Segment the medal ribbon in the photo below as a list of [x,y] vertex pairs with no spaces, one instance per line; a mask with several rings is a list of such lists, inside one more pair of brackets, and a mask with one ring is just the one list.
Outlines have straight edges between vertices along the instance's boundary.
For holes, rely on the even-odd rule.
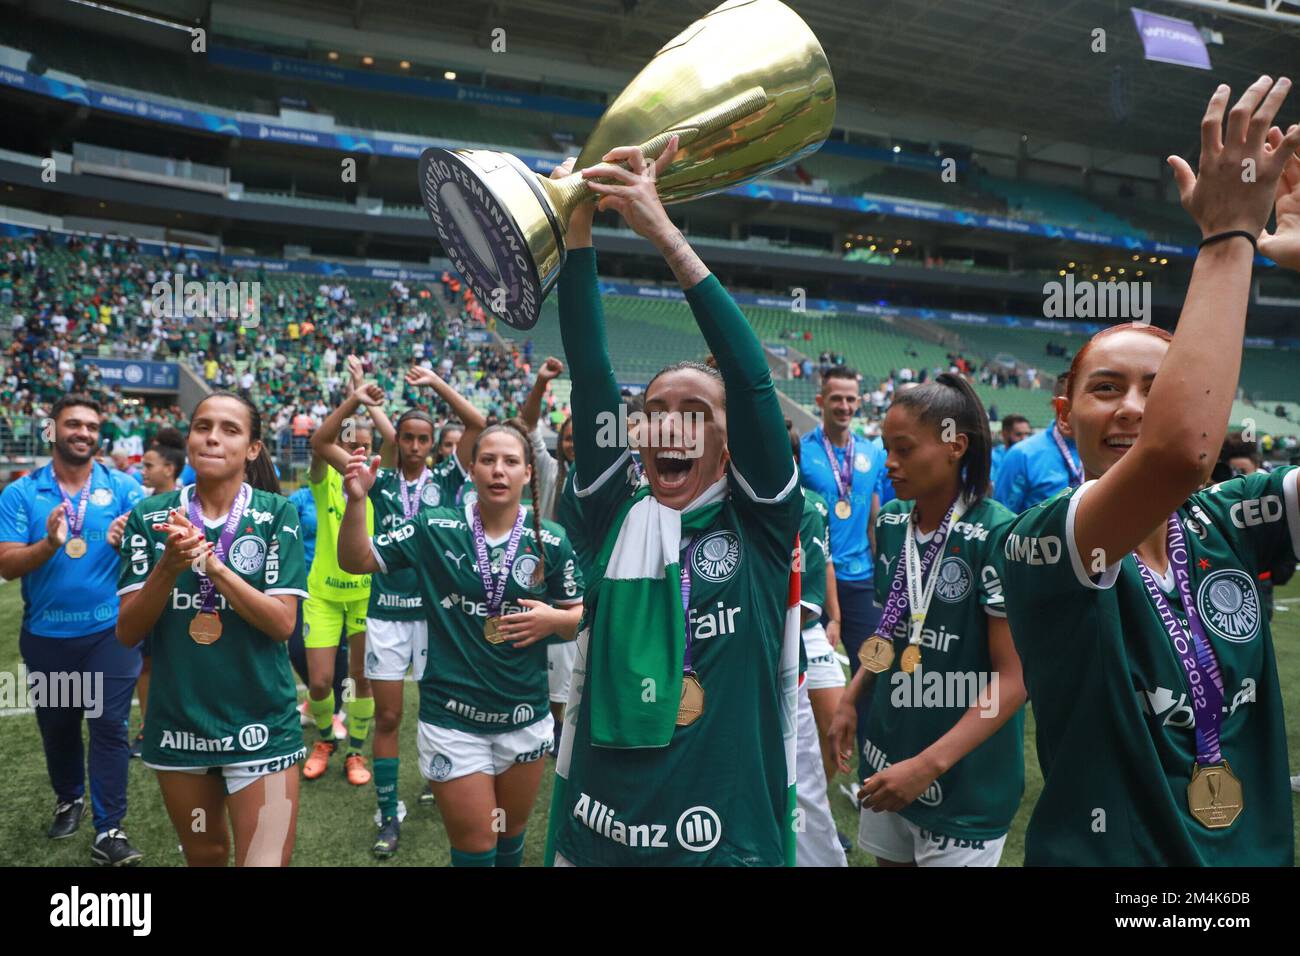
[[1064,461],[1070,476],[1069,487],[1076,487],[1082,484],[1084,477],[1082,467],[1076,464],[1065,441],[1055,424],[1049,429],[1051,433],[1056,446]]
[[681,597],[684,616],[685,640],[683,663],[683,675],[693,673],[692,648],[693,641],[691,625],[689,619],[691,583],[690,567],[696,551],[696,547],[693,539],[688,539],[683,545],[682,549],[681,572]]
[[855,440],[850,431],[842,465],[838,464],[833,448],[823,429],[820,431],[822,444],[828,459],[836,483],[839,500],[848,499],[851,493],[852,467],[854,458]]
[[[909,572],[906,557],[907,542],[905,542],[905,554],[899,556],[887,599],[876,633],[892,643],[896,626],[909,607]],[[920,562],[919,575],[923,578],[934,562],[946,540],[948,523],[955,506],[954,502],[944,520],[928,544]],[[910,519],[906,532],[910,541],[913,531]],[[909,627],[909,639],[912,632]]]
[[502,607],[509,574],[521,540],[524,523],[524,509],[520,506],[502,559],[500,575],[494,581],[478,501],[472,505],[472,525],[477,565],[487,601],[488,618],[499,616]]
[[[252,495],[251,487],[244,483],[232,505],[214,550],[214,558],[224,562],[228,550],[233,540],[239,523]],[[199,580],[201,603],[201,613],[214,613],[216,605],[216,587],[208,576],[200,572],[198,576]],[[192,524],[203,531],[206,539],[206,525],[204,521],[195,486],[191,486],[187,511]]]
[[[915,531],[918,526],[916,509],[911,513],[904,543],[904,555],[908,572],[907,581],[908,601],[911,611],[909,633],[909,644],[919,646],[926,614],[931,603],[939,575],[938,569],[923,564],[915,541]],[[956,499],[951,505],[927,546],[927,552],[938,542],[937,551],[941,551],[951,528],[959,518],[965,506]]]
[[[425,483],[429,480],[431,473],[427,465],[414,483],[408,483],[404,477],[400,477],[399,491],[405,519],[409,520],[417,515],[420,505],[420,494]],[[408,500],[408,491],[411,487],[415,488]]]
[[1167,522],[1167,552],[1188,624],[1187,630],[1181,626],[1150,569],[1134,554],[1144,584],[1185,672],[1192,698],[1197,755],[1196,763],[1203,766],[1221,763],[1220,732],[1224,694],[1224,687],[1220,669],[1193,600],[1189,570],[1189,546],[1183,529],[1175,514]]
[[75,508],[70,497],[56,478],[56,484],[63,499],[67,521],[68,538],[73,539],[79,537],[84,526],[85,517],[94,476],[94,469],[93,464],[91,472],[81,489],[78,496],[78,502]]

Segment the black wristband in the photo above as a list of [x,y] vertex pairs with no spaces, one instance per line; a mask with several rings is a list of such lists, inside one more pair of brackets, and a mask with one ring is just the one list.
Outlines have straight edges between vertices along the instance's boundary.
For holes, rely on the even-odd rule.
[[1244,230],[1233,230],[1211,235],[1200,242],[1198,249],[1202,249],[1211,244],[1238,236],[1246,238],[1257,252],[1257,238],[1249,232]]

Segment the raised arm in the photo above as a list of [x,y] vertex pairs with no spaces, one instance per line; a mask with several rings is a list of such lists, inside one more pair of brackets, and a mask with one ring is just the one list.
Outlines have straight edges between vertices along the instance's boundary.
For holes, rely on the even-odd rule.
[[533,385],[520,411],[520,416],[529,432],[536,428],[540,420],[543,400],[550,382],[560,375],[564,369],[563,362],[553,357],[548,357],[539,369]]
[[354,418],[362,404],[376,403],[383,400],[383,393],[377,386],[371,385],[352,392],[340,405],[333,410],[313,433],[310,440],[313,457],[311,480],[318,481],[324,477],[324,472],[317,474],[316,463],[323,462],[340,473],[346,472],[350,454],[337,441],[344,422],[350,418]]
[[464,470],[468,471],[472,462],[472,453],[474,444],[486,426],[486,420],[481,412],[434,371],[417,365],[408,370],[404,380],[413,387],[429,386],[445,401],[453,413],[464,425],[462,436],[457,446],[457,458]]
[[[1248,238],[1234,236],[1200,249],[1175,336],[1159,367],[1143,409],[1140,434],[1129,452],[1117,461],[1079,502],[1075,520],[1076,548],[1085,565],[1112,565],[1131,551],[1207,480],[1224,439],[1239,376],[1254,249]],[[1284,139],[1279,131],[1269,135],[1270,125],[1290,88],[1290,80],[1260,77],[1228,113],[1226,135],[1222,124],[1231,90],[1221,85],[1210,99],[1201,127],[1201,156],[1197,175],[1182,158],[1169,157],[1183,204],[1206,238],[1235,230],[1259,237],[1269,218],[1281,174],[1300,143],[1300,126],[1293,126]],[[1073,386],[1076,398],[1090,384],[1086,382]]]
[[[759,340],[733,299],[707,269],[669,218],[656,192],[656,177],[671,162],[677,148],[675,139],[654,163],[647,162],[638,147],[619,147],[606,154],[604,162],[582,171],[590,187],[601,196],[600,207],[616,209],[637,233],[651,242],[662,255],[679,282],[723,378],[726,392],[728,445],[733,466],[756,500],[769,500],[779,497],[793,482],[795,470],[781,408]],[[627,168],[613,164],[626,161]]]
[[[395,454],[397,437],[395,428],[384,408],[383,402],[372,404],[362,403],[379,434],[385,465],[395,466],[396,462]],[[351,379],[353,393],[361,393],[365,387],[364,370],[358,357],[348,356],[347,365]]]

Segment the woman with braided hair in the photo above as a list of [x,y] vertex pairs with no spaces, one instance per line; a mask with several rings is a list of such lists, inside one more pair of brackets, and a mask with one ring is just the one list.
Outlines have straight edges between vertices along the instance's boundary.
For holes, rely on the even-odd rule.
[[416,574],[428,624],[429,658],[434,663],[421,678],[418,742],[421,771],[430,782],[452,846],[452,866],[519,866],[525,831],[552,738],[548,701],[546,644],[574,638],[581,612],[582,581],[570,544],[561,527],[520,504],[526,483],[536,501],[538,490],[528,437],[514,420],[485,429],[472,446],[469,468],[477,499],[461,507],[429,508],[370,540],[365,529],[365,500],[376,479],[378,461],[358,452],[349,461],[345,486],[347,499],[338,544],[340,566],[351,573],[389,573],[409,567]]

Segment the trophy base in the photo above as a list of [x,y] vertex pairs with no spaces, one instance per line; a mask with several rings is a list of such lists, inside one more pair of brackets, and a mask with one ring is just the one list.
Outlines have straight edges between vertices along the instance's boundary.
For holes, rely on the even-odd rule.
[[509,153],[485,150],[428,148],[420,156],[420,185],[422,200],[449,261],[470,287],[485,311],[516,330],[530,330],[538,321],[542,302],[555,284],[564,260],[563,232],[552,203],[537,176]]

